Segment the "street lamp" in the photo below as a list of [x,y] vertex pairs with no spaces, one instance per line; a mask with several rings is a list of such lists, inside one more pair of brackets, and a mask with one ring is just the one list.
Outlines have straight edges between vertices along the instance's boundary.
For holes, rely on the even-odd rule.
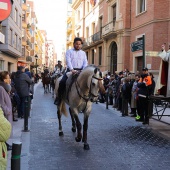
[[36,61],[36,75],[37,73],[37,63],[38,57],[36,53],[35,57]]
[[36,79],[35,81],[37,84],[37,76],[38,78],[37,71],[37,63],[38,57],[36,53],[35,57],[36,61],[36,77],[35,75]]

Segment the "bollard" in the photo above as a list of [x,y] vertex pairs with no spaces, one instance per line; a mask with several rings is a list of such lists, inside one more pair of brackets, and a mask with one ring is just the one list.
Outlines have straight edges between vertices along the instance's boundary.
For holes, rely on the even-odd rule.
[[106,96],[106,109],[108,109],[108,91],[105,96]]
[[12,144],[12,148],[11,159],[11,170],[20,170],[20,157],[21,153],[22,143],[20,142],[16,142]]
[[29,104],[29,97],[26,97],[25,102],[24,115],[24,130],[23,131],[25,132],[29,132],[28,127],[28,123],[29,109],[30,111]]

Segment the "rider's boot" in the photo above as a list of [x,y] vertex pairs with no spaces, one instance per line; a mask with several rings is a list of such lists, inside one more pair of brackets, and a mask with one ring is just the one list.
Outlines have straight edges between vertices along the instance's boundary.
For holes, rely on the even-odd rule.
[[54,102],[55,105],[60,105],[62,98],[63,90],[61,85],[59,85],[58,93],[58,97],[57,95]]

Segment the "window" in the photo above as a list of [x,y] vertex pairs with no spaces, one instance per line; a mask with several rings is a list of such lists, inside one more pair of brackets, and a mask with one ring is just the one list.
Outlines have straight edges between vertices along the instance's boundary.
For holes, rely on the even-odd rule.
[[19,14],[19,20],[18,25],[21,29],[22,25],[21,14],[20,16]]
[[99,29],[101,33],[102,31],[102,17],[100,17],[99,20]]
[[15,8],[14,15],[14,20],[17,24],[17,22],[18,10]]
[[15,34],[14,39],[14,46],[17,50],[17,43],[18,45],[17,38],[17,34]]
[[86,53],[87,59],[88,61],[88,50]]
[[92,36],[95,32],[95,23],[92,23]]
[[92,51],[92,64],[94,64],[94,48]]
[[[6,26],[2,26],[2,28],[1,31],[2,29],[2,34],[6,35]],[[5,44],[7,42],[6,37],[5,35]]]
[[21,38],[19,38],[18,48],[20,52],[22,51],[21,48]]
[[11,28],[9,31],[9,44],[12,46],[13,45],[12,40],[12,32],[13,32]]
[[102,47],[99,47],[99,65],[103,64],[102,63]]
[[137,6],[137,14],[139,14],[145,11],[146,11],[146,0],[136,0],[137,4],[136,2]]
[[22,55],[24,58],[25,54],[25,49],[23,45],[22,47]]
[[89,27],[86,27],[86,38],[90,37],[89,36]]
[[87,0],[86,7],[86,14],[89,13],[90,7],[90,5],[88,1]]
[[4,61],[2,60],[0,60],[0,70],[3,71],[4,69]]
[[115,26],[116,18],[116,4],[112,7],[113,9],[113,23]]
[[78,20],[79,22],[80,20],[80,11],[78,11],[78,16],[77,14]]

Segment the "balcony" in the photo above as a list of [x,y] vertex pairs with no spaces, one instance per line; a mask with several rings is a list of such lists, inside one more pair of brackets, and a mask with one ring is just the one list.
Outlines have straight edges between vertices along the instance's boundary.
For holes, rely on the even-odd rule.
[[27,25],[25,21],[22,21],[22,28],[27,28]]
[[27,6],[26,3],[23,3],[22,6],[22,10],[25,11],[27,10]]
[[29,51],[32,50],[32,45],[30,41],[28,40],[26,41],[27,45],[26,43],[27,48]]
[[24,39],[26,38],[22,38],[22,46],[26,46],[27,44],[26,40]]
[[30,6],[27,6],[27,11],[26,9],[27,14],[30,14],[31,10]]
[[110,22],[109,23],[104,26],[103,25],[102,32],[102,36],[106,36],[112,34],[110,35],[116,34],[115,29],[115,20]]
[[32,57],[31,56],[27,56],[26,59],[27,62],[32,62]]
[[31,37],[31,43],[35,43],[35,37]]
[[9,44],[1,44],[0,47],[0,51],[1,51],[10,55],[14,57],[15,58],[17,58],[21,56],[21,52],[17,50],[17,49],[13,47]]
[[101,43],[102,39],[101,38],[101,31],[98,32],[87,38],[85,38],[85,40],[83,42],[83,47],[90,46],[94,44],[97,45],[95,44]]

